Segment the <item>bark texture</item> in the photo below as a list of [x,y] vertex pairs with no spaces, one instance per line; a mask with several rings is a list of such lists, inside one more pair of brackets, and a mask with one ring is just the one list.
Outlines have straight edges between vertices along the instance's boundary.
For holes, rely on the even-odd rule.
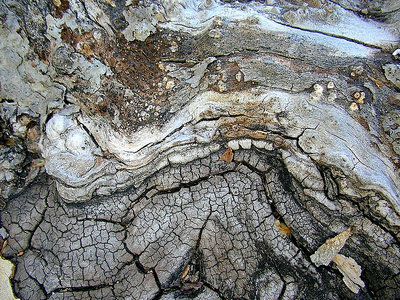
[[269,0],[265,1],[161,0],[157,1],[87,0],[3,0],[0,4],[0,79],[1,135],[0,140],[1,236],[4,244],[2,255],[16,264],[12,286],[17,297],[24,299],[393,299],[400,297],[400,63],[400,5],[398,1]]

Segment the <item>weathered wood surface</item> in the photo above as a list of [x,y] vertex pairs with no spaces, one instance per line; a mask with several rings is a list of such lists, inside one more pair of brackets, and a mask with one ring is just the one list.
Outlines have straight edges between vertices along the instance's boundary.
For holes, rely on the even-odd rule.
[[400,159],[400,5],[398,1],[282,1],[166,1],[68,0],[11,1],[0,2],[0,54],[1,144],[0,181],[2,209],[0,235],[8,243],[2,254],[17,265],[12,286],[20,299],[226,299],[322,299],[392,299],[400,297]]

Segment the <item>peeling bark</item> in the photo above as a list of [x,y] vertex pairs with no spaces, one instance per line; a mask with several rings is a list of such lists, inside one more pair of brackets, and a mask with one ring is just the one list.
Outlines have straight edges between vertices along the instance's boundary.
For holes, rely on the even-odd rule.
[[399,20],[400,6],[394,1],[269,0],[265,1],[147,1],[97,0],[7,1],[0,2],[0,85],[1,129],[0,144],[1,238],[8,241],[2,255],[16,264],[13,286],[16,296],[23,299],[321,299],[394,299],[400,297],[400,167],[399,52],[400,31]]

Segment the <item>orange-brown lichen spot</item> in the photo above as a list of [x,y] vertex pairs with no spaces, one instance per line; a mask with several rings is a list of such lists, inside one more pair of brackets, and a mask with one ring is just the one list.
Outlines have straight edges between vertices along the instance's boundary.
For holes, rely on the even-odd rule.
[[377,79],[376,79],[373,77],[369,75],[367,75],[370,80],[374,82],[375,85],[379,88],[380,88],[384,86],[384,83],[381,81]]
[[370,131],[370,128],[366,120],[359,116],[354,116],[354,117],[358,122],[361,126],[362,126],[368,131]]
[[183,271],[180,277],[182,281],[183,280],[187,277],[188,274],[190,269],[190,265],[187,265]]
[[61,27],[61,38],[63,42],[68,44],[73,45],[74,39],[74,35],[72,29],[69,28],[66,24],[62,24]]
[[228,148],[222,155],[220,158],[220,160],[224,161],[229,163],[230,162],[233,160],[233,156],[234,156],[232,148]]
[[0,148],[2,148],[4,146],[13,147],[15,144],[14,140],[10,138],[2,136],[1,138],[0,136]]
[[209,84],[208,88],[215,91],[219,93],[231,93],[237,91],[242,91],[251,88],[252,86],[250,82],[244,80],[244,76],[239,67],[237,62],[230,62],[229,60],[220,58],[217,63],[210,64],[209,68],[209,76],[217,76],[218,80]]
[[84,43],[80,45],[79,44],[78,50],[79,52],[89,58],[93,56],[94,54],[94,52],[89,44]]
[[66,11],[70,8],[70,5],[68,0],[53,0],[52,3],[52,9],[53,15],[57,18],[61,18]]
[[291,229],[283,223],[281,222],[277,219],[274,222],[274,223],[280,233],[284,235],[290,235],[291,233]]
[[61,38],[63,42],[69,44],[75,48],[79,52],[87,56],[91,56],[95,54],[95,49],[101,48],[102,44],[95,40],[93,31],[84,32],[79,34],[74,32],[71,28],[64,24],[63,23],[61,30]]
[[233,138],[244,137],[249,137],[255,139],[264,139],[267,137],[267,133],[256,129],[261,126],[259,125],[264,123],[270,121],[259,118],[237,117],[233,119],[231,118],[221,119],[221,132],[222,136],[229,139]]

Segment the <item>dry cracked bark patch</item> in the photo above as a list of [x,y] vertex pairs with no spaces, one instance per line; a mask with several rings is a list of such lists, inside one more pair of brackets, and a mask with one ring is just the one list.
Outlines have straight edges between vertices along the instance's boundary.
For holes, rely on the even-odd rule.
[[17,297],[28,299],[319,299],[393,299],[400,297],[400,227],[399,130],[400,119],[398,81],[399,10],[397,1],[242,1],[129,1],[99,0],[9,1],[0,2],[0,128],[0,236],[8,241],[1,255],[15,262],[16,268],[12,284]]
[[[317,300],[322,293],[333,299],[354,297],[344,284],[337,269],[329,267],[315,267],[309,258],[322,242],[335,234],[328,227],[343,227],[347,224],[361,224],[357,233],[347,243],[343,252],[355,257],[363,268],[363,277],[369,289],[362,289],[358,296],[366,299],[396,293],[397,278],[377,278],[375,274],[394,272],[399,249],[393,237],[363,215],[356,203],[347,199],[340,199],[347,210],[339,214],[321,217],[321,213],[307,210],[307,204],[299,201],[304,195],[294,186],[298,183],[288,174],[281,159],[274,152],[254,149],[235,151],[235,157],[232,163],[221,162],[222,151],[182,167],[166,167],[140,187],[80,205],[63,203],[56,194],[51,180],[45,178],[31,186],[27,192],[11,200],[6,210],[2,212],[2,220],[10,232],[9,245],[3,255],[8,256],[24,251],[16,258],[17,268],[14,280],[17,293],[22,299],[74,299],[78,298],[127,299],[173,299],[181,297],[196,297],[200,299],[240,298],[259,299],[303,297]],[[291,235],[283,235],[275,225],[277,219],[289,226]],[[383,257],[379,261],[370,259],[372,254]],[[381,245],[371,236],[372,232],[379,237]],[[21,203],[35,202],[35,207],[28,204],[21,207]],[[187,275],[182,279],[182,274],[188,265]],[[327,209],[315,203],[322,212]],[[374,292],[374,286],[381,287]]]

